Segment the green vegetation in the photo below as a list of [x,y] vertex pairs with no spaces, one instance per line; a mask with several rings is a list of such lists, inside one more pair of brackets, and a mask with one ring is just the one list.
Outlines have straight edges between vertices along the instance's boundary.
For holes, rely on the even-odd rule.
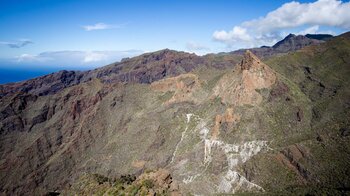
[[168,91],[164,93],[162,93],[162,94],[158,96],[158,99],[163,103],[167,101],[172,97],[173,97],[174,93],[174,91]]
[[154,187],[154,183],[153,180],[149,179],[146,179],[141,182],[141,186],[146,187],[148,189],[150,189]]
[[105,176],[98,174],[85,174],[78,180],[69,188],[64,191],[63,194],[68,195],[131,195],[133,196],[138,195],[147,195],[151,194],[162,195],[169,195],[169,184],[157,184],[151,177],[158,173],[152,172],[148,173],[143,173],[141,178],[137,178],[132,175],[124,175],[117,178],[109,178]]

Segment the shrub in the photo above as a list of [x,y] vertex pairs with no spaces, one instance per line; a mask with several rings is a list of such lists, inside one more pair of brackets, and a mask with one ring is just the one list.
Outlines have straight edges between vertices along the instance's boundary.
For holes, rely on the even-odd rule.
[[154,187],[154,184],[153,180],[147,179],[146,179],[142,181],[142,186],[147,187],[145,188],[150,189]]
[[102,184],[109,181],[109,178],[99,174],[93,174],[94,179],[99,183],[97,184]]

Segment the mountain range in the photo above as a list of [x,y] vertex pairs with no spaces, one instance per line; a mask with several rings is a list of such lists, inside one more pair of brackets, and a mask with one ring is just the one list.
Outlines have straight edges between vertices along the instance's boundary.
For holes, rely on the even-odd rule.
[[4,195],[58,195],[112,195],[116,194],[135,195],[159,194],[172,195],[255,194],[278,195],[294,195],[349,194],[350,186],[350,112],[350,32],[338,36],[322,35],[289,35],[271,47],[263,47],[201,56],[167,49],[144,54],[89,71],[63,71],[21,82],[0,85],[0,192]]

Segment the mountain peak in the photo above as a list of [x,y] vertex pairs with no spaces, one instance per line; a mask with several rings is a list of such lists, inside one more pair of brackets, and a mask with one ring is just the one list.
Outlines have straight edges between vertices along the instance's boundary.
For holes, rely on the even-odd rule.
[[292,38],[292,37],[296,37],[296,35],[291,33],[289,35],[285,37],[285,39]]
[[236,67],[234,71],[222,78],[214,89],[214,94],[221,98],[222,103],[230,105],[238,106],[247,105],[257,105],[262,102],[263,98],[256,90],[266,88],[270,88],[274,84],[276,80],[276,76],[273,70],[269,66],[264,63],[254,54],[250,50],[246,50],[243,58],[240,65]]
[[[308,34],[304,36],[305,35],[297,35],[290,33],[280,41],[277,42],[277,43],[270,47],[271,46],[262,46],[259,48],[251,48],[250,50],[256,55],[261,58],[264,58],[276,55],[277,54],[285,53],[295,51],[307,46],[322,43],[328,40],[333,38],[333,36],[332,35],[324,34]],[[231,52],[231,54],[244,55],[244,53],[246,49],[242,49]]]
[[246,50],[246,51],[240,65],[242,71],[243,70],[248,70],[252,67],[255,67],[259,65],[260,63],[261,65],[261,60],[254,54],[249,50]]
[[303,35],[298,35],[290,34],[287,36],[282,40],[278,42],[274,45],[271,47],[275,50],[281,53],[298,50],[304,47],[309,45],[323,43],[324,41],[307,37]]

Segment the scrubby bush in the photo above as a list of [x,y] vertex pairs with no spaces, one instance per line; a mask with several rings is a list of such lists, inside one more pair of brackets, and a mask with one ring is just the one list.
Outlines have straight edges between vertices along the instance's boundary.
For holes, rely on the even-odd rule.
[[94,179],[100,184],[102,184],[106,182],[109,182],[111,180],[107,177],[99,174],[93,174]]
[[148,188],[146,189],[150,189],[154,187],[154,183],[153,180],[149,179],[144,179],[146,180],[143,180],[141,184],[142,186]]

